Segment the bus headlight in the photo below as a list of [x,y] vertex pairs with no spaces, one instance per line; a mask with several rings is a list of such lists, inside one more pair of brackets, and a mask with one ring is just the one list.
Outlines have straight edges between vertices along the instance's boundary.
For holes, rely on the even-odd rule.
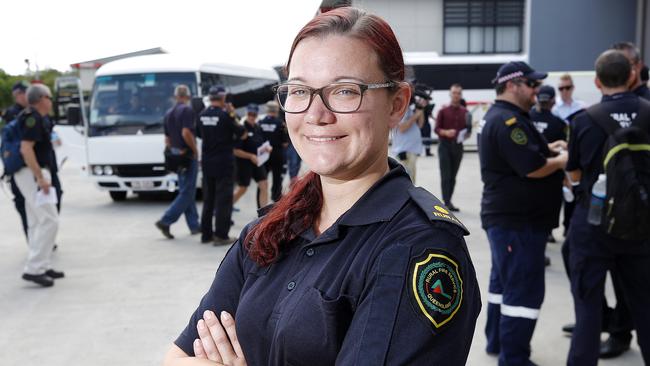
[[92,171],[94,175],[103,175],[103,170],[101,166],[97,165],[96,165],[92,167]]
[[113,175],[114,172],[112,166],[111,166],[108,165],[103,167],[103,174],[108,176]]

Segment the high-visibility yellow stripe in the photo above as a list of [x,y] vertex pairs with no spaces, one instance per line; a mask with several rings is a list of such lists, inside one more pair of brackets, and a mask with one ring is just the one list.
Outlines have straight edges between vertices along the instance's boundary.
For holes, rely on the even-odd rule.
[[624,143],[615,146],[608,152],[605,158],[604,164],[605,171],[608,163],[614,156],[616,154],[622,150],[627,149],[633,151],[650,151],[650,144],[634,144]]

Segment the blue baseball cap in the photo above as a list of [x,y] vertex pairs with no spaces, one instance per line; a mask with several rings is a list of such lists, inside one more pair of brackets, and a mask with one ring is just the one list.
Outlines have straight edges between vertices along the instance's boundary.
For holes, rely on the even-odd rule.
[[247,108],[247,113],[256,113],[256,115],[259,111],[259,108],[257,104],[251,103],[249,104],[248,104],[246,108]]
[[22,80],[17,82],[12,86],[12,92],[18,91],[25,92],[29,86],[29,85],[26,81]]
[[222,85],[217,85],[210,87],[210,88],[208,93],[210,97],[217,97],[223,95],[221,94],[226,94],[226,90],[224,86]]
[[496,85],[501,84],[513,79],[518,78],[523,78],[531,80],[541,80],[547,78],[547,73],[538,72],[533,69],[526,63],[522,61],[518,61],[514,62],[509,62],[501,66],[498,70],[496,76],[491,82]]
[[542,86],[541,86],[537,94],[537,100],[540,102],[545,102],[553,100],[555,97],[555,88],[549,85],[544,85]]

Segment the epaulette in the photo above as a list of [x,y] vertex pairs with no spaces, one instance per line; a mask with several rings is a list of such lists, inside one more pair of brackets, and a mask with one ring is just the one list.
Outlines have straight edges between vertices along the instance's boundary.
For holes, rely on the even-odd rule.
[[470,233],[467,228],[452,214],[449,211],[439,199],[426,190],[420,187],[411,187],[408,192],[413,201],[418,205],[431,221],[440,221],[452,224],[458,227],[464,236],[471,234]]
[[516,116],[513,114],[505,114],[507,115],[503,116],[504,122],[505,125],[509,127],[515,125],[517,122],[518,121]]

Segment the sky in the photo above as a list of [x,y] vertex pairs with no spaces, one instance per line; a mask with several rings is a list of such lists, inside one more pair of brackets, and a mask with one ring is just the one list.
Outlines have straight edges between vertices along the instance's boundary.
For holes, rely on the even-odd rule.
[[62,71],[70,70],[70,64],[156,47],[161,47],[171,53],[200,58],[203,62],[220,62],[253,66],[273,66],[285,63],[293,39],[301,27],[315,15],[322,0],[183,0],[179,1],[119,0],[106,1],[88,0],[33,0],[27,3],[23,1],[6,1],[1,5],[3,34],[2,51],[0,55],[0,68],[12,75],[22,74],[28,69],[24,59],[29,59],[31,70],[52,68]]

